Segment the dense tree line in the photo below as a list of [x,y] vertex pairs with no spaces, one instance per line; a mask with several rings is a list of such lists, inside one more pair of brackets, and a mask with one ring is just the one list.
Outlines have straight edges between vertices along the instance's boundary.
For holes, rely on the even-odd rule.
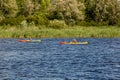
[[120,25],[120,0],[0,0],[0,25],[19,25],[25,22],[30,25],[30,24],[39,25],[44,25],[49,26],[47,25],[51,23],[54,24],[58,24],[59,22],[59,25],[64,23],[66,25]]

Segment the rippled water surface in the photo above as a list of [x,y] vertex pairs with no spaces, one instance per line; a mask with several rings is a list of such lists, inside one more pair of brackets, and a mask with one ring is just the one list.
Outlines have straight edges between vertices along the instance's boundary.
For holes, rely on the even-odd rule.
[[81,41],[87,41],[90,43],[87,45],[60,45],[59,42],[62,41],[70,41],[73,39],[61,38],[63,39],[55,38],[49,38],[45,39],[41,38],[42,42],[38,43],[21,43],[16,41],[19,39],[0,39],[0,80],[120,80],[120,38],[83,38],[81,39],[79,38],[76,40]]

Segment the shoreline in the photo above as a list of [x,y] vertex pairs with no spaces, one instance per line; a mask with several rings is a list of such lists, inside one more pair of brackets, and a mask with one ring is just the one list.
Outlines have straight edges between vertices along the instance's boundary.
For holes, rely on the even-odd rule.
[[37,38],[120,38],[120,27],[115,27],[117,26],[113,27],[114,26],[110,27],[112,26],[104,27],[92,27],[88,26],[90,27],[76,26],[72,26],[74,27],[71,27],[63,29],[56,29],[48,28],[50,29],[46,28],[40,29],[37,27],[28,27],[23,29],[19,29],[15,27],[13,27],[6,29],[0,29],[0,38],[30,38],[28,37]]

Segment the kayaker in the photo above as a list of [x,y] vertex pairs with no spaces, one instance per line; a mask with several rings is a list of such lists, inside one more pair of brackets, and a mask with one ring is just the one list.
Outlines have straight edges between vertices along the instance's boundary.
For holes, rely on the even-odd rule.
[[30,40],[32,40],[31,36],[29,39]]
[[72,41],[76,43],[78,41],[76,39],[72,39],[74,40]]

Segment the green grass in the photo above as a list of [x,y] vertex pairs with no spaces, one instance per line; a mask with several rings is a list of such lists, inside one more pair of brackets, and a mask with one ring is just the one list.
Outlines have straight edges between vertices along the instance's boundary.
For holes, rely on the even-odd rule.
[[16,28],[15,26],[11,26],[13,27],[5,28],[5,29],[2,27],[0,27],[0,38],[30,38],[28,37],[37,38],[80,38],[78,37],[83,38],[92,38],[90,37],[99,38],[120,38],[120,27],[112,26],[95,27],[91,27],[90,25],[89,27],[77,26],[70,27],[63,29],[55,29],[47,28],[31,27],[27,27],[23,29]]

